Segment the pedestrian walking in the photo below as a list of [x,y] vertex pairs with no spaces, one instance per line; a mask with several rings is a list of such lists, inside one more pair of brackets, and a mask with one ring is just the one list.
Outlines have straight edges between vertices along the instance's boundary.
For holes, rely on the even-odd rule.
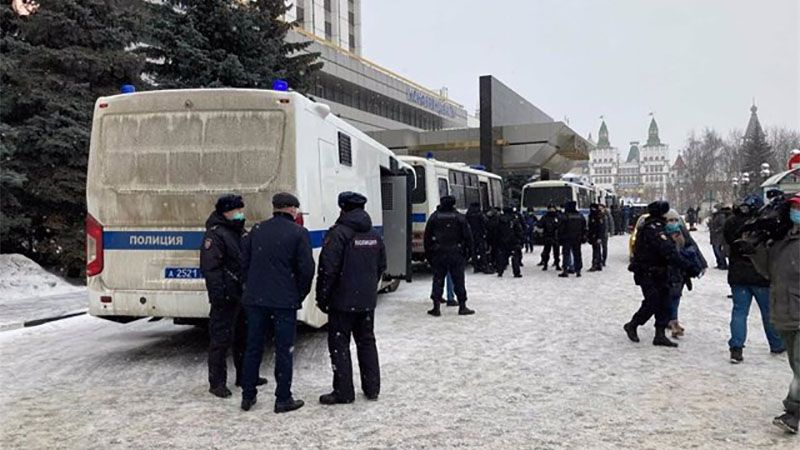
[[734,211],[733,216],[726,220],[723,231],[725,241],[730,251],[730,257],[728,269],[728,283],[731,289],[732,297],[732,306],[730,326],[731,337],[728,342],[730,353],[730,362],[736,364],[743,362],[743,350],[745,346],[747,335],[747,322],[751,304],[754,297],[759,307],[763,326],[771,352],[776,354],[784,352],[785,347],[777,331],[770,323],[770,282],[760,274],[756,270],[750,258],[742,254],[738,246],[732,244],[742,236],[742,228],[748,220],[752,218],[764,204],[759,195],[749,195],[744,200]]
[[542,231],[542,235],[543,249],[541,255],[541,260],[542,270],[547,271],[551,252],[553,256],[555,270],[560,271],[560,253],[558,232],[561,224],[561,220],[560,215],[555,205],[551,204],[547,206],[547,211],[539,222],[539,226]]
[[206,230],[200,252],[200,268],[204,275],[210,306],[208,327],[209,335],[208,370],[209,392],[220,398],[230,397],[232,393],[227,386],[227,353],[231,350],[235,374],[235,385],[240,386],[242,370],[242,361],[245,348],[246,336],[245,320],[241,305],[242,291],[242,275],[240,259],[240,251],[241,239],[245,232],[244,202],[241,196],[230,194],[220,196],[216,203],[215,208],[206,221]]
[[571,261],[571,268],[577,277],[581,277],[582,264],[581,245],[587,241],[587,229],[586,220],[577,210],[577,203],[574,201],[570,201],[565,204],[565,213],[558,234],[562,250],[562,254],[563,272],[557,276],[564,278],[568,277],[569,272],[568,261]]
[[431,298],[433,302],[433,308],[427,313],[437,317],[441,315],[440,305],[442,301],[445,279],[448,273],[452,276],[455,292],[459,306],[458,315],[470,315],[476,312],[466,307],[467,298],[464,273],[466,262],[471,254],[473,246],[471,230],[465,216],[455,209],[455,197],[449,195],[441,198],[437,211],[432,214],[426,225],[424,236],[424,246],[426,258],[430,263],[433,270],[433,282]]
[[710,240],[716,261],[716,268],[722,270],[728,270],[727,252],[728,251],[724,236],[724,226],[726,221],[732,214],[731,208],[723,205],[718,205],[718,207],[713,213],[709,221]]
[[248,335],[243,365],[241,409],[249,411],[257,401],[257,383],[266,337],[274,339],[275,357],[274,373],[276,381],[274,413],[283,413],[301,408],[305,404],[302,400],[294,399],[291,390],[293,371],[293,350],[296,332],[297,311],[310,291],[314,274],[314,263],[308,230],[295,223],[300,204],[298,199],[290,193],[277,193],[272,199],[274,211],[271,219],[256,224],[245,238],[242,247],[242,272],[244,276],[244,294],[242,302],[246,313]]
[[679,345],[670,340],[665,333],[670,318],[669,309],[670,301],[668,283],[668,271],[671,266],[685,271],[694,278],[699,273],[691,262],[680,254],[673,242],[665,233],[665,214],[671,209],[666,201],[657,201],[648,205],[648,215],[637,233],[633,256],[629,269],[634,275],[634,282],[641,288],[644,299],[640,307],[628,322],[623,327],[629,339],[634,342],[640,342],[636,328],[645,324],[651,317],[655,316],[655,336],[652,343],[656,346],[676,347]]
[[[681,255],[693,264],[693,272],[699,272],[698,278],[707,270],[707,263],[699,247],[691,236],[677,211],[671,208],[666,215],[665,233],[672,239]],[[685,285],[690,292],[693,288],[692,278],[688,271],[671,264],[668,268],[669,303],[669,319],[668,328],[674,338],[680,337],[685,334],[685,328],[679,323],[679,307]]]
[[328,231],[320,256],[316,292],[317,307],[328,315],[328,345],[333,371],[333,391],[320,397],[319,402],[326,405],[352,403],[355,399],[350,348],[351,335],[355,341],[361,378],[361,389],[368,400],[377,400],[380,392],[380,374],[378,354],[374,332],[375,317],[374,312],[377,300],[377,287],[387,266],[385,247],[381,236],[373,227],[371,218],[364,208],[367,198],[358,193],[348,191],[339,194],[338,201],[341,213],[334,226]]
[[588,240],[592,246],[592,264],[588,272],[602,271],[603,263],[603,253],[602,248],[603,242],[603,238],[606,233],[606,219],[605,214],[600,210],[600,205],[594,203],[590,205],[590,211],[587,230],[587,236]]
[[756,249],[756,254],[752,256],[755,268],[770,281],[770,303],[771,321],[786,347],[790,367],[793,373],[793,378],[790,384],[788,393],[783,402],[784,414],[774,418],[773,423],[788,432],[797,434],[800,415],[800,269],[800,198],[800,194],[796,194],[788,200],[789,208],[781,214],[787,215],[781,219],[793,224],[791,230],[784,236],[775,238],[773,243],[765,239]]
[[511,261],[512,269],[514,277],[518,278],[522,277],[521,270],[521,248],[524,237],[522,225],[511,207],[505,207],[502,214],[499,219],[496,231],[497,235],[497,244],[499,248],[498,257],[496,264],[498,277],[502,277],[509,264],[509,258]]

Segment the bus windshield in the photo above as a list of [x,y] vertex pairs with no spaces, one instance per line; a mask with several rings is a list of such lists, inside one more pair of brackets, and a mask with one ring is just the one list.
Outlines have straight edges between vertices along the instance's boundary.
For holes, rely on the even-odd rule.
[[565,186],[551,186],[547,187],[538,187],[528,188],[524,190],[523,205],[526,209],[541,209],[545,208],[550,204],[560,206],[567,202],[573,200],[572,188]]

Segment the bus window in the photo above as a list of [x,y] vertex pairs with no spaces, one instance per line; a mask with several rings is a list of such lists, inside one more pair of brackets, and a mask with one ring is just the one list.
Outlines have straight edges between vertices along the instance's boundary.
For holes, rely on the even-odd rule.
[[426,199],[426,190],[425,175],[426,171],[423,166],[413,166],[415,173],[416,181],[416,185],[411,195],[411,200],[413,204],[418,204],[425,203]]
[[480,190],[480,198],[481,210],[486,211],[490,206],[490,202],[489,187],[488,183],[484,182],[479,182]]
[[538,209],[543,209],[552,204],[560,207],[569,201],[573,201],[573,189],[568,186],[548,186],[546,187],[538,187],[528,188],[524,190],[523,199],[523,205],[527,210]]
[[449,195],[448,182],[446,178],[438,178],[438,184],[439,198]]
[[477,175],[469,174],[465,174],[468,185],[465,189],[465,201],[467,206],[473,203],[480,203],[480,191],[479,189]]
[[465,209],[465,187],[463,184],[463,174],[459,172],[451,170],[450,173],[450,195],[454,196],[456,200],[455,208],[459,209]]
[[594,195],[591,193],[583,189],[578,189],[577,194],[578,200],[577,198],[578,208],[581,209],[588,209],[591,203],[593,203],[593,199]]
[[503,188],[502,181],[497,179],[491,179],[490,183],[492,194],[492,207],[503,207]]

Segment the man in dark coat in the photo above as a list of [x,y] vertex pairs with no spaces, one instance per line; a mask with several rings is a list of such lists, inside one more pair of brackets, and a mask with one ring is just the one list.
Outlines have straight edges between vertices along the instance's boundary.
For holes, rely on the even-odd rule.
[[380,370],[374,332],[374,312],[377,300],[377,287],[387,266],[385,247],[380,234],[373,228],[371,218],[364,208],[367,198],[355,192],[342,192],[337,199],[342,212],[336,223],[327,233],[320,257],[316,290],[316,301],[319,309],[328,314],[328,346],[333,369],[333,392],[321,396],[319,402],[326,405],[352,403],[355,398],[352,376],[352,366],[350,350],[351,334],[355,340],[360,371],[362,391],[369,400],[377,400],[380,390]]
[[742,237],[742,228],[747,221],[755,215],[763,203],[759,195],[750,195],[736,209],[733,216],[726,220],[723,230],[724,238],[730,251],[730,259],[728,267],[728,283],[731,287],[732,301],[732,306],[730,327],[731,337],[728,342],[731,362],[737,364],[743,361],[743,350],[747,335],[747,324],[750,307],[754,297],[759,306],[762,322],[769,346],[772,353],[783,353],[785,347],[778,333],[770,322],[770,282],[757,271],[751,259],[741,253],[739,247],[733,243]]
[[599,204],[591,204],[588,224],[587,237],[592,246],[592,265],[589,272],[601,271],[603,264],[603,254],[602,249],[603,241],[606,231],[606,219],[605,215],[601,210]]
[[565,212],[558,234],[562,250],[563,272],[558,276],[564,278],[568,277],[568,272],[567,261],[571,259],[572,265],[572,269],[578,278],[581,276],[582,265],[581,244],[586,242],[587,238],[586,220],[577,210],[577,203],[574,201],[570,201],[564,204]]
[[631,224],[632,213],[631,206],[627,204],[624,204],[621,209],[623,233],[627,233],[630,226],[635,224]]
[[236,386],[240,385],[243,353],[245,349],[246,333],[244,314],[241,308],[242,286],[241,282],[240,247],[245,225],[244,204],[241,196],[230,194],[219,197],[214,210],[207,220],[203,244],[200,250],[200,268],[204,275],[210,303],[209,324],[208,378],[210,386],[209,392],[221,398],[231,397],[232,393],[227,387],[227,355],[229,348],[232,352],[236,376]]
[[469,207],[466,214],[466,218],[470,226],[471,231],[474,244],[474,252],[473,261],[475,273],[481,272],[486,273],[490,273],[489,265],[487,259],[487,222],[488,220],[481,210],[479,203],[473,202]]
[[496,231],[497,235],[498,255],[498,259],[496,263],[497,271],[497,276],[501,277],[508,266],[510,257],[514,278],[521,278],[521,248],[524,237],[521,223],[511,207],[505,207],[502,214],[499,218]]
[[541,260],[542,270],[547,271],[550,257],[550,252],[552,252],[556,270],[561,270],[560,263],[560,255],[558,231],[560,227],[561,221],[558,211],[554,204],[549,204],[546,213],[538,223],[538,225],[542,230],[543,249],[541,255]]
[[299,202],[294,195],[287,193],[277,193],[272,200],[274,211],[272,218],[255,225],[243,241],[242,252],[242,271],[244,275],[244,296],[242,302],[246,313],[248,328],[247,346],[244,358],[242,384],[243,389],[241,408],[247,412],[256,403],[258,371],[262,360],[265,338],[265,334],[275,338],[275,372],[276,383],[274,412],[281,413],[296,410],[303,406],[304,402],[293,398],[291,390],[293,370],[293,349],[296,331],[297,311],[310,291],[314,273],[314,263],[308,230],[294,222],[298,214]]
[[730,207],[719,205],[717,209],[712,215],[708,223],[710,234],[710,240],[716,261],[716,268],[722,270],[728,270],[727,253],[727,247],[724,236],[724,227],[725,223],[732,214],[732,211]]
[[613,221],[615,225],[613,232],[614,235],[619,235],[624,234],[623,227],[622,211],[618,204],[612,204],[611,209],[611,213]]
[[644,298],[639,309],[623,327],[630,340],[639,342],[637,328],[645,324],[651,317],[655,316],[655,336],[652,345],[671,347],[679,346],[667,338],[665,332],[670,320],[670,296],[668,275],[670,266],[683,270],[691,277],[696,277],[701,271],[692,262],[680,254],[675,244],[665,233],[666,222],[665,216],[671,207],[664,201],[657,201],[648,205],[648,216],[637,233],[633,257],[629,269],[634,275],[634,282],[641,287]]
[[433,284],[431,297],[433,302],[433,308],[427,313],[436,317],[441,315],[440,306],[443,294],[445,278],[449,272],[453,280],[455,293],[459,304],[458,315],[469,315],[476,312],[466,307],[467,296],[465,286],[464,273],[466,262],[473,250],[472,232],[465,216],[455,209],[455,197],[449,195],[441,198],[437,211],[432,214],[427,223],[424,234],[424,246],[426,258],[430,263],[433,270]]
[[486,212],[486,220],[487,252],[487,259],[490,266],[490,271],[493,272],[497,269],[496,262],[498,258],[497,229],[501,212],[497,207],[491,208]]

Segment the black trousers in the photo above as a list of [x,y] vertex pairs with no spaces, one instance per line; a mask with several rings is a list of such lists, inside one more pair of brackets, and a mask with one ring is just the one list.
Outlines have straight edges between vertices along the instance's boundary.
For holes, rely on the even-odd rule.
[[602,241],[598,242],[596,240],[592,242],[592,267],[596,268],[600,268],[603,264],[603,260]]
[[433,271],[433,282],[431,298],[435,302],[443,302],[444,283],[448,271],[453,279],[454,291],[460,305],[466,303],[467,297],[465,286],[465,277],[464,272],[466,264],[465,257],[459,252],[448,252],[432,256],[431,264]]
[[474,237],[474,245],[475,249],[474,266],[475,270],[485,272],[489,270],[489,265],[487,259],[487,248],[486,241],[481,237]]
[[[570,255],[571,257],[573,270],[577,273],[581,271],[583,267],[582,261],[581,246],[581,242],[563,242],[562,245],[562,260],[566,262],[570,259]],[[564,271],[568,270],[567,269],[566,264],[563,265]]]
[[666,279],[662,280],[651,277],[642,276],[637,278],[637,282],[640,286],[644,298],[639,309],[632,317],[631,322],[637,326],[643,326],[651,317],[655,316],[655,328],[666,328],[670,319],[670,297]]
[[544,246],[543,250],[541,254],[541,259],[545,266],[549,263],[551,249],[553,254],[553,259],[556,266],[560,266],[560,249],[558,243],[554,241],[550,240],[544,242]]
[[503,273],[507,268],[509,264],[509,260],[510,258],[513,274],[516,276],[521,275],[521,248],[517,245],[516,247],[506,248],[500,248],[498,254],[498,261],[497,265],[498,269],[498,273]]
[[245,316],[238,302],[234,301],[229,303],[211,304],[208,328],[209,332],[208,375],[209,383],[212,388],[227,385],[227,354],[229,349],[231,350],[236,374],[236,382],[239,383],[241,375],[241,370],[246,341],[246,327]]
[[361,389],[367,397],[377,397],[380,392],[380,372],[378,355],[374,333],[374,311],[356,313],[342,312],[331,310],[328,315],[328,344],[333,370],[333,391],[336,398],[342,401],[353,401],[355,397],[352,375],[352,365],[350,349],[350,338],[352,334],[356,344],[358,362],[361,376]]
[[605,266],[606,264],[608,253],[608,240],[609,238],[610,237],[606,236],[602,238],[602,265]]

